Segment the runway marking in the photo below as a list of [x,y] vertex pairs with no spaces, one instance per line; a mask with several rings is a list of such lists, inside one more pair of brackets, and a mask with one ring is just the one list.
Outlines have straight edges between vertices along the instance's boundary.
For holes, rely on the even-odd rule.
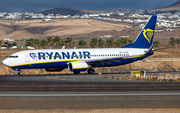
[[74,97],[81,96],[175,96],[176,94],[176,96],[180,95],[180,93],[160,93],[146,94],[13,94],[3,93],[5,94],[0,94],[0,96],[14,96],[18,97],[22,96],[26,97],[24,96],[56,96],[69,97],[76,96]]
[[65,78],[60,78],[56,77],[58,78],[52,77],[44,77],[50,79],[63,80],[74,81],[92,81],[92,78],[90,78],[87,80],[78,80],[76,79],[81,77],[76,77],[75,80],[73,80],[73,76],[72,79],[68,76],[68,78],[63,79]]

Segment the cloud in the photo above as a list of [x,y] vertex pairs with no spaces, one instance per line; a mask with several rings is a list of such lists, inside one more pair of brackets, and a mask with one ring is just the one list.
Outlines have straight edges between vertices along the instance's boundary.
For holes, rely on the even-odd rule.
[[148,9],[153,8],[164,7],[169,5],[179,0],[1,0],[0,8],[0,12],[39,12],[55,8],[60,7],[65,7],[78,9],[91,10],[104,10],[121,9],[128,9],[132,10],[143,9]]

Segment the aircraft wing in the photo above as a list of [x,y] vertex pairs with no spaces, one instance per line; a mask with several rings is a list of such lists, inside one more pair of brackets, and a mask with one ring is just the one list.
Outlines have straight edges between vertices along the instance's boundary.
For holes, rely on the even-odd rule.
[[85,62],[90,65],[99,64],[104,65],[104,63],[109,64],[111,64],[111,62],[122,62],[119,60],[124,59],[135,58],[145,56],[143,55],[137,55],[133,56],[129,56],[121,57],[107,58],[101,59],[89,60]]

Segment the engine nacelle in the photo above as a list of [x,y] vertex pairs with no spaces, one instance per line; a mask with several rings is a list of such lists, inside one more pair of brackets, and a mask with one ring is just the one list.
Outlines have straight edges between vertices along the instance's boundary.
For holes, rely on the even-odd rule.
[[85,62],[81,62],[77,61],[79,62],[72,62],[68,63],[68,69],[71,71],[86,71],[88,68],[88,64]]
[[44,70],[51,72],[61,71],[65,68],[47,68]]

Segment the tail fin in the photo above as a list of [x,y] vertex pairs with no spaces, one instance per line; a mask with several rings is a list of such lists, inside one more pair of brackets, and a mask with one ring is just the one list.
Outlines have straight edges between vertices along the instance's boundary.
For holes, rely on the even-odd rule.
[[151,17],[148,22],[142,30],[139,35],[134,42],[128,45],[121,47],[122,48],[150,48],[152,46],[154,34],[156,23],[157,17],[158,16],[155,15],[151,16]]

